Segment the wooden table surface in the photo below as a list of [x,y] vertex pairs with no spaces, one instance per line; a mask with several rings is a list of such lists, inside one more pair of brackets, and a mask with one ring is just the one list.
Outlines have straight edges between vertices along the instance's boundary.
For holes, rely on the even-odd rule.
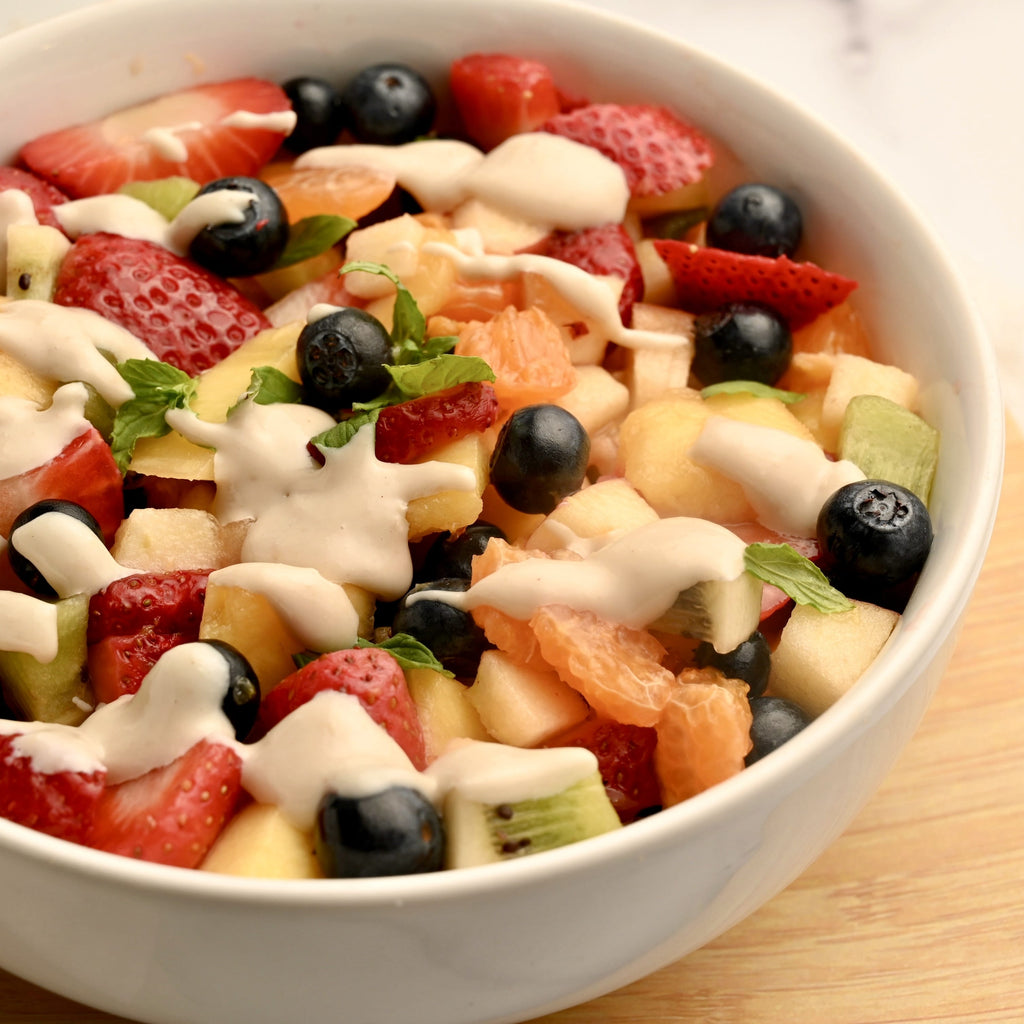
[[[1024,579],[1024,441],[1015,431],[1008,444],[1006,481],[993,543],[950,669],[920,729],[884,785],[843,836],[801,878],[745,922],[705,948],[635,984],[583,1006],[544,1018],[534,1024],[891,1024],[1022,1024],[1024,1020]],[[0,1024],[119,1024],[120,1019],[82,1007],[0,972]]]

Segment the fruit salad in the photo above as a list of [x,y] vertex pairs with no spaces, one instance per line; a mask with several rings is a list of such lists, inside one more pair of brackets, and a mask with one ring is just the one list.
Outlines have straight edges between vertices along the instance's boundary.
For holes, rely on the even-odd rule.
[[231,875],[308,878],[411,874],[518,859],[610,831],[697,796],[772,754],[853,687],[894,631],[932,542],[928,503],[940,437],[917,413],[918,382],[905,370],[873,359],[854,280],[810,260],[815,229],[786,183],[751,178],[686,111],[570,96],[547,65],[520,55],[474,52],[450,65],[444,108],[418,68],[384,62],[336,80],[242,78],[198,86],[25,142],[15,166],[0,168],[0,437],[0,817],[107,853]]

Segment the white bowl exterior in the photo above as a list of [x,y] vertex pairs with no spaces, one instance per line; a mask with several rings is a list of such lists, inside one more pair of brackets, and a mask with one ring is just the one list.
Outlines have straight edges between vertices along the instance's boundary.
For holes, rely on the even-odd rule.
[[349,1024],[453,1024],[524,1020],[617,988],[699,947],[753,911],[798,875],[844,829],[888,771],[920,720],[948,659],[992,527],[1001,469],[1002,417],[996,373],[977,321],[931,237],[892,189],[816,122],[749,80],[671,40],[595,12],[542,0],[394,0],[386,6],[277,0],[107,2],[0,40],[0,67],[7,95],[19,98],[0,126],[0,160],[35,134],[192,82],[252,73],[280,80],[299,72],[334,76],[379,58],[404,59],[440,76],[452,57],[472,50],[497,49],[549,59],[566,85],[602,99],[659,99],[714,131],[762,176],[798,188],[821,263],[866,282],[856,298],[878,332],[880,356],[920,375],[930,416],[943,430],[943,467],[936,485],[936,543],[918,592],[887,651],[853,692],[792,743],[737,778],[682,805],[609,836],[514,864],[414,879],[303,883],[254,883],[136,864],[65,844],[0,821],[0,877],[6,881],[0,920],[0,965],[45,987],[110,1012],[156,1024],[271,1024],[337,1013]]

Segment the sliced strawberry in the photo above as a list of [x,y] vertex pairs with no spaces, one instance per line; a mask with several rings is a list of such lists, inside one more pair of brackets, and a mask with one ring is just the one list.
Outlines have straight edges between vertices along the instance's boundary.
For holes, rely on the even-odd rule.
[[179,633],[159,633],[147,628],[133,634],[124,636],[109,636],[87,647],[87,657],[89,680],[96,700],[101,703],[111,703],[121,696],[137,692],[144,678],[163,654],[172,647],[195,640],[198,636]]
[[10,189],[17,189],[26,193],[32,201],[36,217],[39,223],[63,230],[53,211],[53,207],[65,203],[68,197],[58,189],[37,176],[19,168],[5,166],[0,168],[0,192]]
[[287,133],[264,126],[248,127],[222,123],[233,113],[271,114],[292,109],[282,89],[274,83],[254,78],[244,78],[185,89],[92,122],[42,135],[24,146],[19,157],[31,170],[75,198],[114,192],[126,182],[182,175],[203,184],[221,177],[254,174],[276,151]]
[[694,126],[682,120],[666,108],[648,105],[589,104],[554,116],[542,125],[541,129],[595,148],[620,165],[625,174],[631,194],[636,197],[662,195],[698,181],[714,161],[714,152],[708,139]]
[[43,773],[34,768],[30,759],[15,753],[15,734],[0,735],[0,816],[7,819],[50,835],[78,842],[83,841],[92,825],[95,809],[104,789],[105,771],[85,772],[62,771]]
[[857,286],[856,281],[822,269],[810,262],[794,262],[783,256],[776,258],[740,254],[675,240],[657,240],[653,246],[668,266],[676,288],[678,305],[686,311],[696,314],[713,311],[728,303],[745,301],[763,303],[784,316],[793,330],[804,326],[845,300]]
[[181,634],[197,638],[204,605],[209,570],[179,570],[170,572],[139,573],[114,581],[90,599],[87,641],[92,644],[111,636],[132,636],[144,630],[164,634]]
[[562,110],[560,96],[549,68],[539,61],[498,53],[475,53],[454,61],[450,69],[450,85],[453,97],[468,137],[484,149],[491,149],[514,134],[534,131]]
[[284,679],[264,696],[253,736],[261,736],[294,710],[327,689],[355,695],[373,720],[380,724],[403,749],[417,769],[421,770],[427,766],[422,728],[402,670],[395,659],[385,651],[374,648],[357,648],[326,653]]
[[619,310],[623,325],[631,325],[633,304],[643,298],[644,279],[633,241],[621,224],[614,223],[572,232],[556,231],[546,237],[533,251],[570,263],[594,275],[618,276],[624,283],[619,302]]
[[[821,558],[822,550],[816,538],[804,538],[781,534],[767,528],[758,523],[735,524],[729,528],[746,543],[786,543],[815,563]],[[760,621],[764,622],[768,618],[791,603],[791,598],[779,588],[771,584],[763,584]]]
[[661,805],[661,790],[652,760],[658,737],[655,728],[624,724],[608,718],[593,717],[553,739],[548,746],[579,746],[587,748],[595,754],[607,793],[621,820],[627,823],[636,819],[642,812]]
[[154,243],[103,233],[81,236],[68,251],[58,274],[54,301],[61,305],[92,309],[144,341],[158,358],[193,376],[218,362],[251,337],[270,326],[270,322],[259,309],[222,278]]
[[0,535],[8,536],[14,519],[26,508],[45,498],[65,499],[80,504],[95,517],[108,544],[112,543],[114,535],[124,516],[123,479],[114,461],[109,447],[96,429],[91,427],[71,441],[57,456],[40,466],[13,477],[0,480]]
[[498,402],[493,386],[487,382],[470,382],[381,409],[376,426],[375,454],[380,461],[394,463],[412,463],[439,445],[455,441],[471,433],[483,431],[494,423],[498,414]]
[[233,812],[241,793],[242,761],[238,753],[229,746],[205,740],[198,743],[176,760],[136,778],[107,788],[99,799],[88,845],[108,852],[153,862],[188,868],[197,868]]

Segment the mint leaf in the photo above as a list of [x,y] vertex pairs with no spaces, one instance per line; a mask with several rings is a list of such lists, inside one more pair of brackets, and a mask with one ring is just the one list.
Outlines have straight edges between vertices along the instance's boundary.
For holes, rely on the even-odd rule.
[[333,427],[313,437],[309,443],[321,448],[337,448],[344,447],[362,427],[369,423],[375,423],[379,414],[379,408],[368,411],[363,411],[342,420]]
[[390,653],[404,670],[422,668],[431,669],[451,678],[455,674],[444,668],[428,647],[408,634],[398,633],[379,643],[375,643],[361,638],[356,641],[356,648],[376,648]]
[[302,386],[276,368],[269,366],[253,367],[249,386],[240,400],[228,411],[228,415],[245,400],[250,399],[256,404],[266,405],[278,403],[299,403],[302,399]]
[[356,227],[356,222],[350,218],[325,214],[303,218],[290,226],[288,241],[283,252],[272,269],[280,269],[319,255],[335,245]]
[[181,370],[157,360],[130,359],[116,366],[123,379],[132,387],[134,397],[121,405],[115,416],[111,437],[111,448],[116,464],[123,473],[127,470],[136,441],[142,437],[159,437],[171,432],[164,416],[169,409],[187,409],[196,392],[196,382]]
[[385,366],[392,379],[391,385],[379,396],[367,403],[355,403],[353,407],[360,410],[377,409],[447,389],[461,383],[494,381],[494,374],[489,365],[481,358],[442,354],[424,361],[400,366]]
[[731,380],[708,386],[701,390],[701,398],[707,398],[716,394],[723,394],[749,393],[757,397],[763,397],[774,398],[786,404],[794,404],[803,400],[806,396],[801,393],[777,389],[757,381]]
[[850,611],[854,606],[852,602],[830,584],[819,568],[810,560],[785,543],[754,543],[747,546],[744,553],[745,569],[761,581],[776,586],[798,604],[809,605],[824,613]]

